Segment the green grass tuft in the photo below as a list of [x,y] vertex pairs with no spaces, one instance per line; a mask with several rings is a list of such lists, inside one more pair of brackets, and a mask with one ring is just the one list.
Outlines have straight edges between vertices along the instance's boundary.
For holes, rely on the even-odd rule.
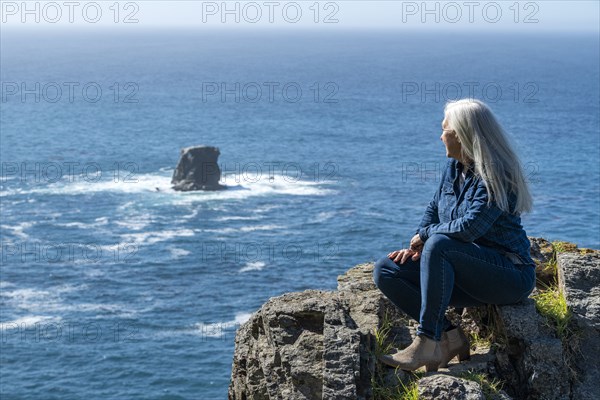
[[492,344],[492,335],[490,334],[485,337],[480,337],[478,333],[476,332],[468,332],[469,336],[471,348],[473,350],[480,348],[490,348]]
[[554,251],[551,259],[548,263],[548,269],[551,269],[553,278],[549,284],[538,282],[542,289],[537,293],[531,296],[535,303],[537,311],[549,321],[550,325],[555,329],[558,337],[564,342],[572,332],[569,331],[569,323],[572,317],[572,314],[567,305],[566,299],[558,284],[558,278],[557,255],[559,253],[577,250],[577,246],[572,243],[561,241],[553,241],[552,244]]
[[471,370],[460,373],[458,377],[465,379],[477,382],[482,388],[486,400],[491,400],[502,390],[503,382],[495,378],[490,381],[486,375],[482,373],[478,373]]
[[546,285],[545,288],[538,293],[532,296],[535,302],[537,311],[548,320],[555,329],[558,337],[562,340],[566,340],[570,333],[569,328],[569,323],[572,317],[572,313],[569,309],[564,295],[558,286],[553,285],[549,286]]
[[577,246],[576,244],[564,241],[554,241],[550,244],[552,244],[553,248],[556,253],[560,253],[573,251],[577,251]]
[[401,388],[401,392],[399,393],[400,397],[397,398],[400,400],[419,400],[418,387],[417,381],[411,381],[411,382],[405,385],[404,383],[400,382]]
[[[384,377],[389,367],[383,365],[376,360],[375,370],[371,375],[371,386],[374,400],[418,400],[418,388],[416,380],[412,380],[408,383],[404,383],[397,375],[397,382],[395,386],[386,386],[382,381],[382,377]],[[392,322],[386,312],[382,320],[381,326],[374,330],[375,346],[374,357],[390,353],[393,347],[393,340],[389,340],[389,336],[392,329]],[[413,372],[412,374],[417,380],[421,377],[422,373]]]
[[376,338],[375,354],[377,357],[381,355],[388,354],[393,347],[391,341],[387,340],[392,328],[392,324],[386,311],[381,326],[377,328],[375,328],[374,332],[375,340]]

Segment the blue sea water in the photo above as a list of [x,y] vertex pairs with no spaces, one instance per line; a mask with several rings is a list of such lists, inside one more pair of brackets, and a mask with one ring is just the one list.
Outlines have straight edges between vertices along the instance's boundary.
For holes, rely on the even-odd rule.
[[[0,121],[2,265],[0,270],[1,398],[8,399],[144,398],[149,399],[224,399],[227,395],[236,329],[271,296],[307,289],[335,289],[337,276],[352,266],[405,247],[435,189],[446,158],[440,127],[446,98],[474,96],[488,102],[513,139],[527,173],[534,199],[534,211],[521,218],[528,235],[575,242],[581,247],[600,248],[600,138],[599,37],[581,34],[508,34],[412,33],[393,31],[336,32],[236,32],[183,31],[65,34],[2,32],[0,77],[3,85]],[[204,144],[218,146],[226,192],[181,193],[170,190],[170,179],[182,147]]]

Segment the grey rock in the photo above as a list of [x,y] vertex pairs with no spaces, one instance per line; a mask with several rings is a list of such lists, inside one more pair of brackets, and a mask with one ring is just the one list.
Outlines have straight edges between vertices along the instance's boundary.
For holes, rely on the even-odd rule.
[[419,398],[425,400],[485,400],[485,395],[480,385],[476,382],[452,376],[439,374],[422,378],[418,382],[418,388]]
[[[375,343],[374,332],[387,319],[392,322],[387,342],[398,349],[406,347],[412,342],[417,324],[391,303],[376,287],[372,279],[373,262],[355,266],[339,277],[337,291],[307,290],[270,298],[237,332],[228,399],[373,399],[371,380],[374,376],[383,387],[393,388],[410,380],[413,375],[381,365],[374,357]],[[524,399],[546,399],[550,400],[599,398],[597,384],[600,380],[598,361],[600,357],[599,315],[600,287],[600,252],[588,251],[584,254],[573,246],[570,252],[558,254],[559,281],[574,316],[581,348],[576,360],[579,380],[573,381],[567,362],[570,354],[552,328],[537,311],[532,297],[511,305],[491,305],[448,310],[447,315],[460,322],[464,329],[483,337],[492,331],[498,342],[490,348],[473,350],[471,360],[460,363],[453,360],[448,367],[419,380],[418,385],[421,398],[450,399],[485,398],[485,393],[478,383],[460,378],[467,370],[504,380],[504,390],[490,397],[497,400]],[[546,265],[555,255],[549,251],[548,241],[532,237],[532,258],[540,265]]]
[[528,298],[518,304],[495,306],[498,317],[498,333],[503,336],[504,346],[499,349],[496,354],[496,368],[511,389],[511,394],[517,398],[540,399],[568,399],[570,391],[567,369],[565,363],[562,344],[535,309],[535,304],[532,299]]
[[226,186],[218,183],[222,175],[217,161],[220,153],[218,147],[206,146],[195,146],[181,149],[180,157],[172,178],[171,182],[173,190],[182,191],[211,190],[219,190],[226,189]]
[[581,324],[595,328],[600,330],[600,251],[586,253],[573,252],[559,253],[557,257],[559,283],[569,306],[577,317]]
[[272,298],[240,328],[236,337],[236,346],[229,395],[230,399],[315,399],[326,398],[357,399],[357,382],[360,377],[360,332],[355,329],[346,309],[335,292],[308,290],[303,292],[290,293]]
[[339,297],[347,305],[350,315],[363,335],[371,335],[376,328],[380,326],[386,314],[388,318],[392,323],[392,330],[390,335],[398,343],[407,345],[412,342],[411,332],[408,326],[411,322],[409,317],[396,307],[375,285],[373,281],[373,263],[365,263],[354,266],[342,275],[337,277]]
[[490,400],[512,400],[512,396],[511,398],[505,391],[501,390],[497,393],[492,395]]
[[383,382],[383,386],[389,388],[395,389],[397,390],[401,390],[401,384],[405,384],[410,381],[411,377],[409,372],[404,371],[400,369],[386,368],[383,373],[383,377],[381,381]]
[[[493,365],[496,359],[494,352],[488,348],[478,347],[474,350],[472,349],[470,353],[470,359],[460,362],[455,358],[448,364],[447,370],[450,374],[459,376],[463,373],[469,372],[488,374],[494,369]],[[440,371],[446,371],[446,369],[440,368]]]
[[[376,328],[380,327],[386,317],[391,323],[392,328],[388,336],[390,341],[408,346],[412,341],[411,333],[408,326],[410,318],[391,303],[374,284],[372,276],[374,263],[366,263],[357,265],[338,277],[338,298],[348,313],[349,319],[360,333],[361,340],[360,349],[360,377],[357,381],[357,392],[358,398],[372,398],[371,377],[376,368],[377,361],[373,355],[375,348],[375,340],[373,334]],[[392,379],[387,383],[393,383]]]
[[376,360],[373,356],[374,344],[371,331],[379,326],[385,314],[394,324],[393,335],[411,343],[410,335],[405,325],[408,317],[402,313],[377,289],[372,281],[372,264],[360,264],[339,277],[339,291],[324,291],[312,290],[290,293],[269,299],[237,332],[229,395],[229,399],[319,399],[323,398],[348,399],[365,399],[372,398],[370,383]]
[[329,309],[325,311],[324,330],[323,335],[324,339],[323,370],[323,398],[354,399],[358,397],[358,391],[357,382],[360,378],[360,332],[356,330],[355,325],[344,308],[335,306],[339,302],[332,302]]
[[587,253],[574,252],[560,253],[557,256],[559,284],[564,294],[568,307],[572,310],[574,326],[577,335],[572,339],[573,359],[576,369],[576,376],[573,380],[572,398],[584,400],[600,399],[600,262],[600,251],[595,251]]

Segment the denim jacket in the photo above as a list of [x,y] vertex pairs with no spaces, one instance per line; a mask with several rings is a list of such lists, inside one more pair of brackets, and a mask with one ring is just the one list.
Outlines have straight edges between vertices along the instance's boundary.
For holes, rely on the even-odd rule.
[[[488,196],[483,179],[474,175],[472,171],[467,169],[465,180],[462,188],[459,187],[459,175],[464,167],[459,161],[452,159],[448,163],[443,173],[439,187],[428,206],[416,232],[424,243],[433,233],[441,233],[465,242],[473,242],[480,245],[493,248],[503,254],[516,264],[528,264],[536,266],[530,255],[530,242],[521,224],[520,216],[505,212],[498,208],[494,202],[487,206]],[[516,206],[516,195],[511,191],[508,198],[511,211]]]

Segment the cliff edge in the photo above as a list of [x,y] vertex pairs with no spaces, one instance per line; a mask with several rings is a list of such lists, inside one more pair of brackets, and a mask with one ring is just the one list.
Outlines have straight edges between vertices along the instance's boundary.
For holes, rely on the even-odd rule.
[[600,399],[600,250],[580,249],[575,244],[530,237],[532,258],[536,261],[537,286],[533,293],[522,303],[501,306],[493,305],[461,309],[449,308],[446,315],[455,323],[460,323],[471,339],[471,359],[460,363],[455,359],[445,368],[429,373],[420,370],[410,373],[388,367],[377,361],[377,354],[404,348],[412,342],[417,324],[393,305],[376,287],[372,278],[373,263],[359,264],[338,277],[336,291],[309,290],[272,297],[237,330],[228,399],[453,399]]

